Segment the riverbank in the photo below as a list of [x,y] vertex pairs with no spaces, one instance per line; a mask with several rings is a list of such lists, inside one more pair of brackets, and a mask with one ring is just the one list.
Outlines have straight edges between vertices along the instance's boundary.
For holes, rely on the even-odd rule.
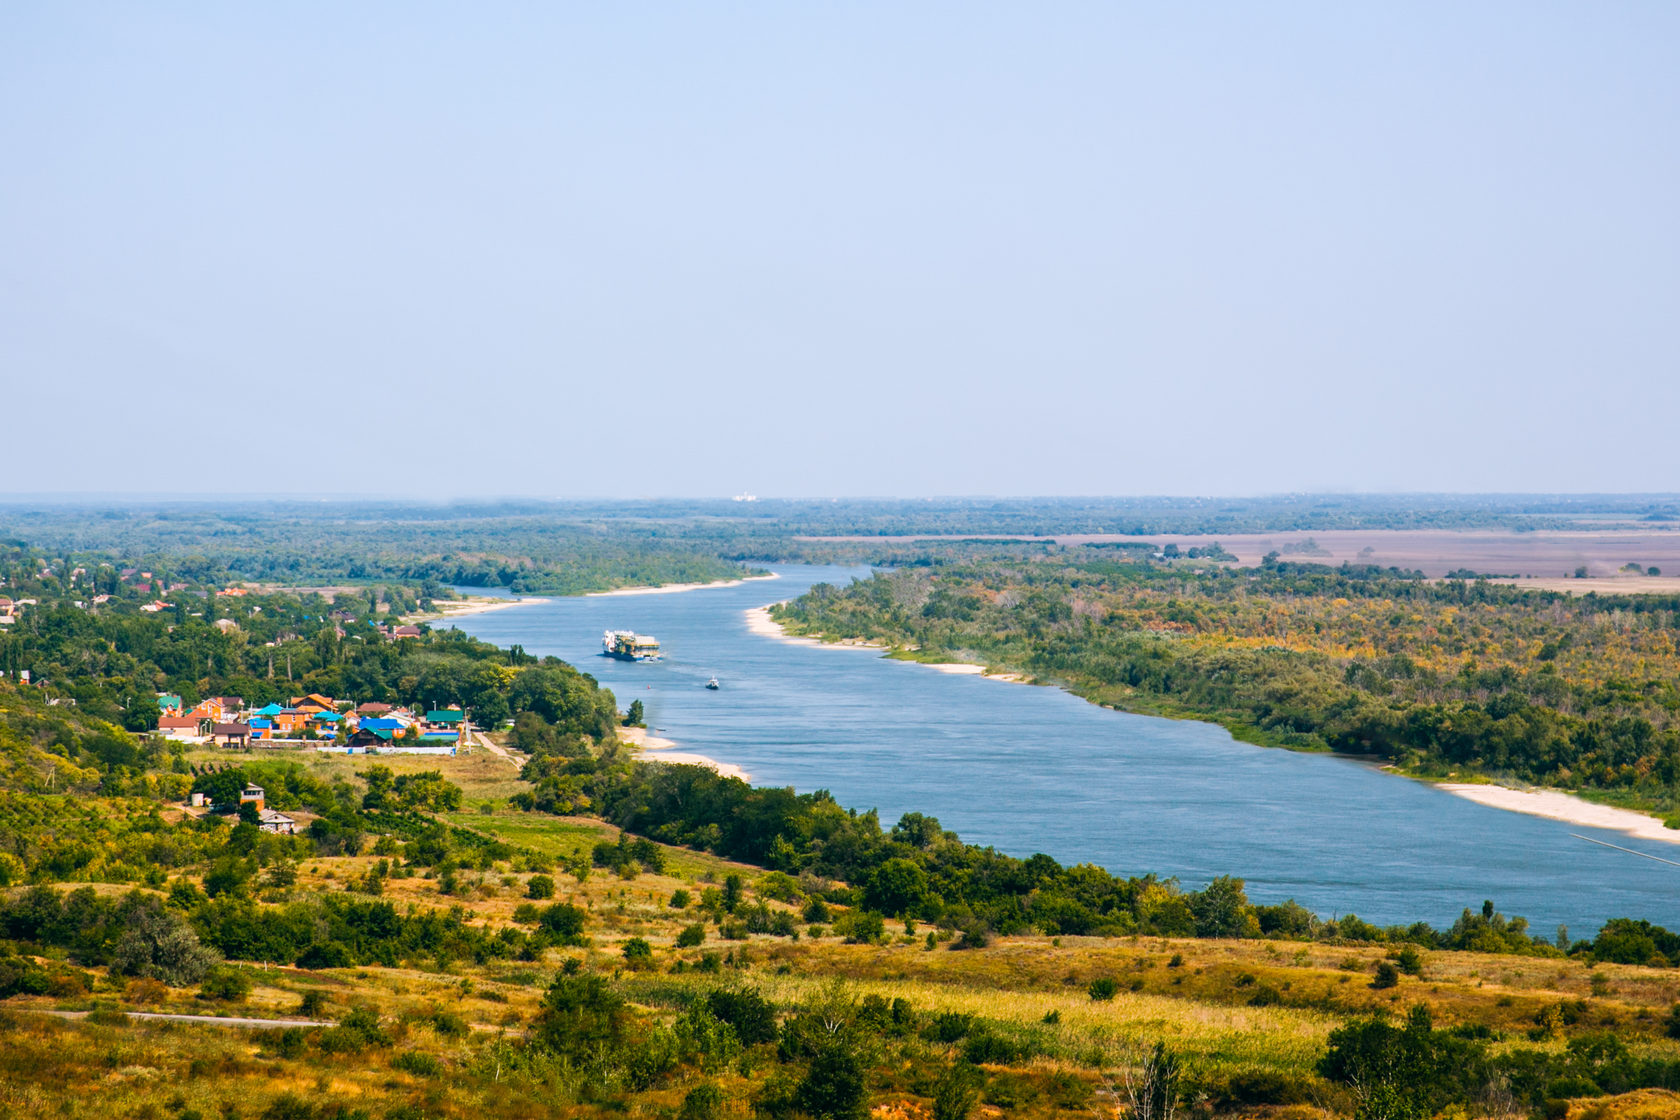
[[[790,643],[832,647],[863,648],[886,650],[892,648],[883,643],[862,639],[828,640],[787,634],[784,626],[770,615],[770,606],[749,609],[744,612],[747,628],[750,633]],[[1013,683],[1032,683],[1027,677],[1013,673],[993,673],[985,666],[969,662],[927,661],[918,656],[915,650],[889,652],[892,659],[920,664],[939,672],[955,675],[980,675],[987,679]]]
[[484,596],[470,596],[462,600],[433,600],[434,611],[405,616],[401,621],[408,624],[433,623],[473,615],[488,613],[528,604],[546,602],[545,597],[525,597],[515,598]]
[[687,583],[637,587],[620,588],[611,590],[585,593],[584,597],[609,597],[680,593],[694,590],[717,589],[739,586],[749,582],[778,579],[779,575],[773,572],[763,575],[742,577],[738,579],[703,583]]
[[653,734],[649,729],[624,727],[618,730],[619,739],[635,747],[644,761],[699,765],[713,770],[721,776],[750,781],[750,775],[739,766],[719,761],[703,755],[677,750],[679,743]]
[[1434,783],[1438,789],[1489,807],[1550,819],[1585,827],[1617,831],[1639,839],[1670,844],[1680,844],[1680,830],[1668,829],[1661,820],[1637,811],[1596,804],[1569,793],[1555,790],[1523,790],[1491,784],[1454,783]]

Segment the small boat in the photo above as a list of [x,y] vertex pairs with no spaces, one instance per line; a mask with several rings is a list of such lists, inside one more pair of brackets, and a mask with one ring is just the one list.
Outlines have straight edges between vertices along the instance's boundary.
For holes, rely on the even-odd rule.
[[716,677],[712,677],[706,682],[705,687],[709,690],[720,690],[720,685],[718,680]]

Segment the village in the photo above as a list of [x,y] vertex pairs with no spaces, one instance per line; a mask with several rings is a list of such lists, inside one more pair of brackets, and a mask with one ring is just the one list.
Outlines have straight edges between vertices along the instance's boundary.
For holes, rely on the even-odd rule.
[[358,703],[312,694],[250,709],[240,697],[209,697],[186,709],[178,694],[159,693],[157,734],[182,743],[242,748],[303,749],[342,753],[454,754],[474,730],[466,712],[456,706],[421,712],[376,701]]

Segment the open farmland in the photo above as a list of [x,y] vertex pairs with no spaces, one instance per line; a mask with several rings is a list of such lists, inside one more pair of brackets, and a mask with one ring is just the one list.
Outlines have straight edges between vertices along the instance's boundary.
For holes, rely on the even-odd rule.
[[[1182,550],[1219,544],[1245,566],[1253,566],[1274,551],[1286,560],[1337,565],[1347,563],[1420,570],[1433,578],[1464,569],[1487,574],[1554,580],[1570,578],[1584,564],[1593,580],[1616,580],[1596,590],[1624,590],[1623,566],[1632,563],[1680,577],[1680,531],[1643,528],[1639,530],[1579,532],[1458,532],[1446,530],[1343,530],[1216,535],[1164,534],[1153,535],[1097,534],[1007,538],[1050,542],[1066,546],[1147,544],[1159,547],[1174,543]],[[804,538],[816,541],[881,543],[984,539],[975,537],[884,536]],[[1649,576],[1625,579],[1625,590],[1673,591],[1680,583],[1661,584]]]

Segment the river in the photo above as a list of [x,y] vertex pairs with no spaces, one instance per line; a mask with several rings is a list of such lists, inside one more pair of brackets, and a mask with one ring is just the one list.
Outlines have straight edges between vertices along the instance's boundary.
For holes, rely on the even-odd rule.
[[[1680,850],[1632,840],[1625,835],[1488,808],[1351,759],[1243,745],[1215,725],[1116,713],[1055,689],[945,673],[924,665],[885,659],[877,650],[792,643],[748,632],[746,610],[796,596],[816,582],[847,583],[868,569],[777,565],[778,579],[671,593],[550,599],[454,620],[452,624],[487,641],[563,657],[614,690],[621,707],[641,698],[649,726],[687,751],[741,766],[756,784],[830,790],[844,806],[878,809],[885,826],[909,810],[931,814],[966,839],[1023,857],[1042,850],[1065,864],[1092,862],[1126,876],[1154,871],[1194,888],[1223,873],[1243,877],[1255,902],[1294,899],[1326,917],[1353,912],[1380,925],[1424,920],[1441,927],[1487,898],[1549,938],[1560,923],[1584,938],[1610,917],[1633,916],[1680,929],[1680,869],[1582,841],[1572,832],[1673,859]],[[601,632],[610,627],[658,636],[666,656],[658,663],[629,664],[600,657]],[[720,690],[703,688],[716,675]]]

